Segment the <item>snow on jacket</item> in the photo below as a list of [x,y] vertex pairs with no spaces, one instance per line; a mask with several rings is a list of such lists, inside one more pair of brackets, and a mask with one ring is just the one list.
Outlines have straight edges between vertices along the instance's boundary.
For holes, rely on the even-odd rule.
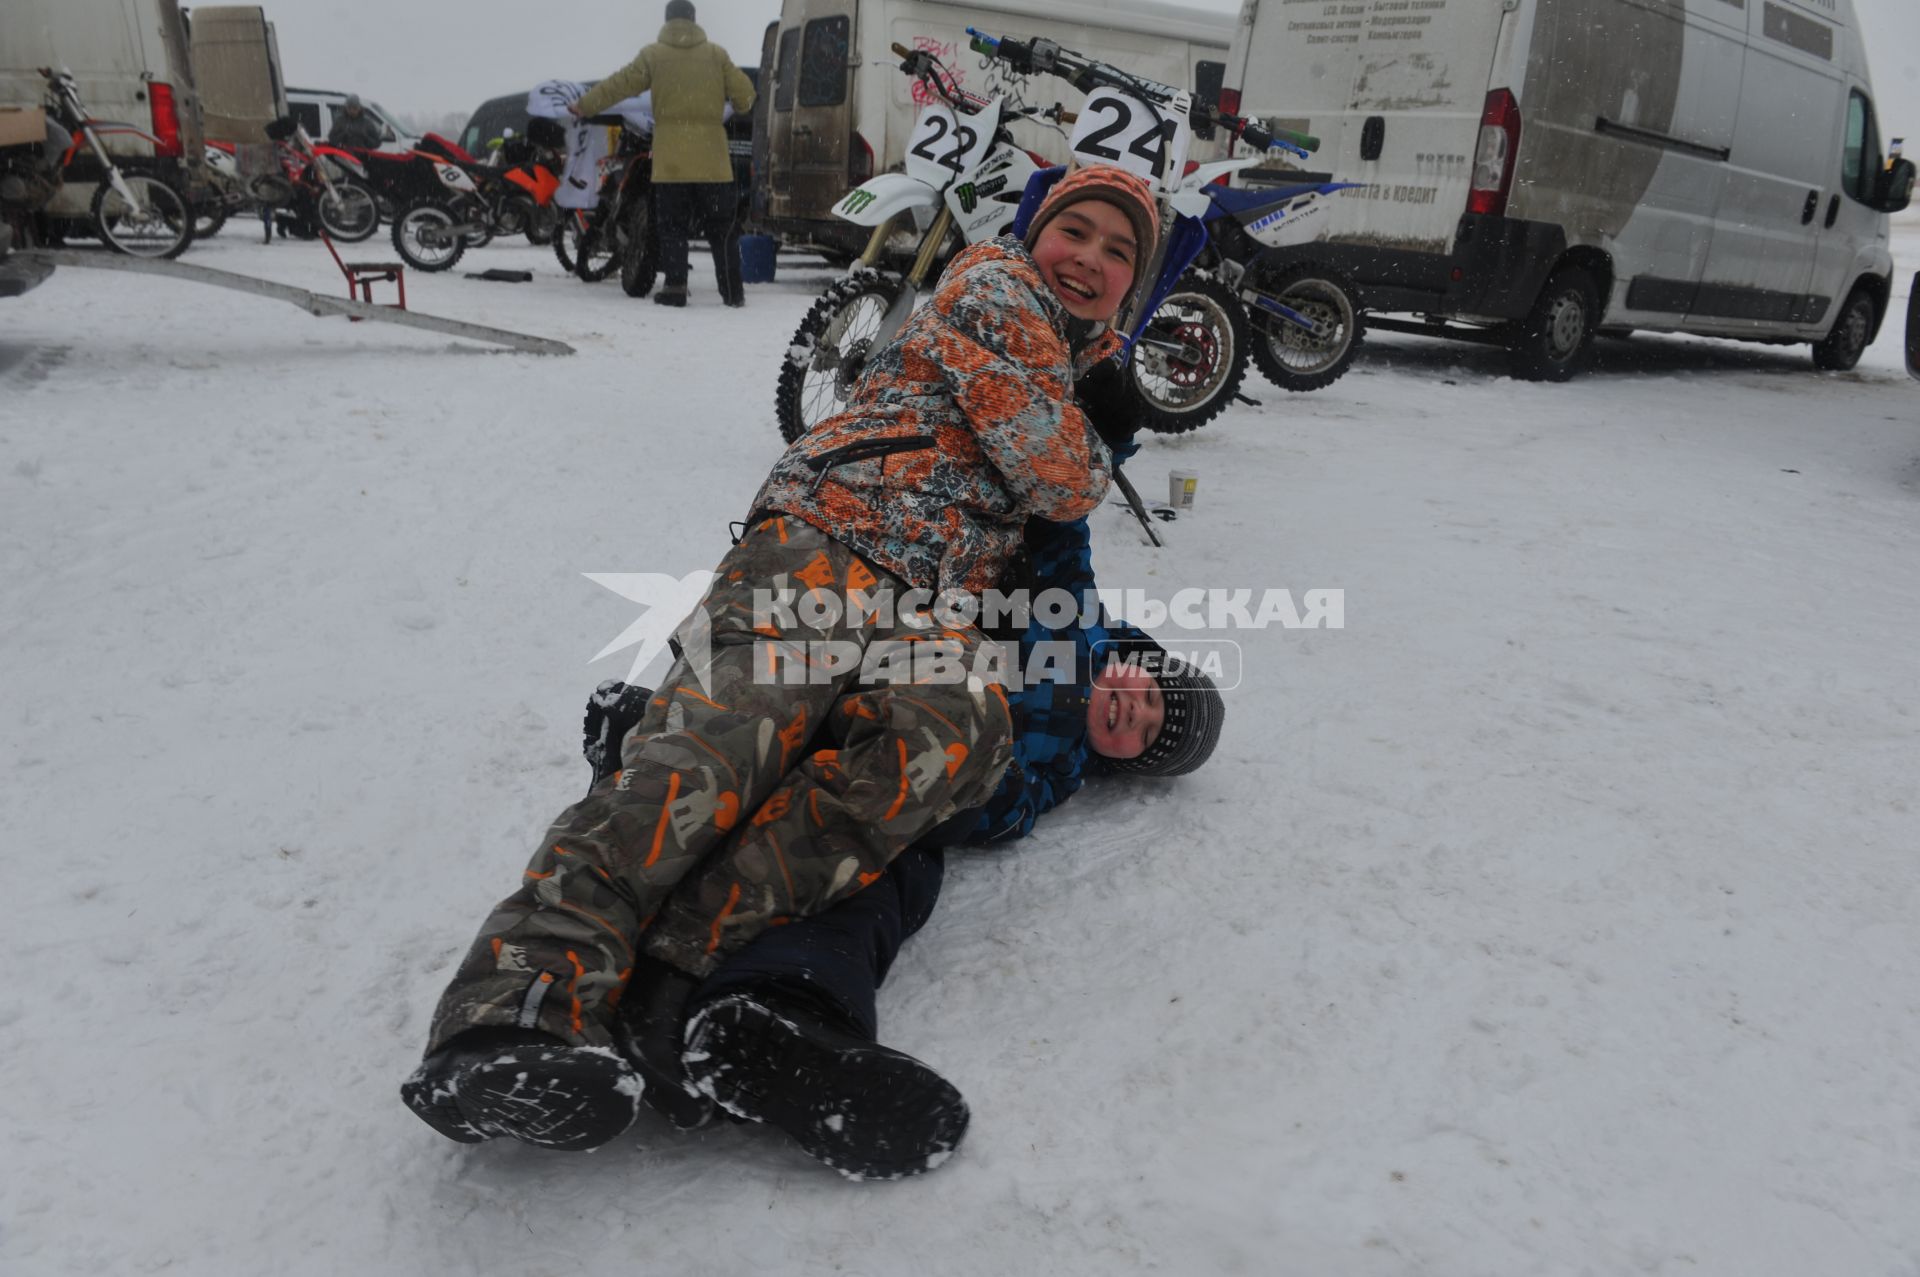
[[735,181],[721,116],[726,104],[743,114],[751,109],[755,94],[750,80],[732,62],[725,50],[709,42],[703,30],[690,19],[674,19],[663,25],[658,42],[644,47],[632,62],[597,85],[579,101],[582,116],[596,115],[617,102],[651,89],[655,126],[651,174],[655,183],[714,183]]
[[947,268],[932,301],[912,315],[899,338],[872,358],[847,411],[827,419],[789,447],[758,494],[751,509],[794,514],[916,587],[981,591],[999,582],[1031,516],[1061,522],[1082,518],[1104,498],[1110,484],[1111,456],[1072,399],[1074,377],[1118,348],[1119,338],[1104,332],[1076,356],[1069,347],[1068,313],[1018,240],[1004,237],[967,248]]

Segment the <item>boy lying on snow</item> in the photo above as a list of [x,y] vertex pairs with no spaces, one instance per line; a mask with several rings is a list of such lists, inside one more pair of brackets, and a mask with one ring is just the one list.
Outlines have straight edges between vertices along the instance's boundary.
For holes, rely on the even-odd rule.
[[[1055,681],[1028,682],[1009,696],[1017,729],[1012,762],[985,808],[957,816],[897,857],[878,881],[821,914],[766,931],[706,980],[687,1005],[685,1024],[666,1025],[670,1073],[643,1056],[635,1061],[646,1082],[644,1100],[684,1130],[709,1121],[716,1101],[735,1116],[776,1125],[813,1156],[855,1178],[895,1178],[933,1168],[958,1145],[968,1123],[968,1108],[957,1090],[927,1065],[877,1043],[876,993],[901,943],[925,923],[941,890],[945,847],[1023,838],[1041,815],[1073,796],[1089,773],[1166,777],[1188,774],[1207,760],[1217,741],[1225,708],[1207,677],[1167,661],[1165,652],[1138,630],[1104,620],[1097,609],[1084,520],[1065,525],[1034,522],[1029,528],[1033,593],[1060,587],[1086,603],[1087,624],[1076,618],[1055,629],[1037,616],[1019,638],[1023,669],[1049,647]],[[637,718],[645,693],[613,683],[602,688],[588,714],[588,757],[593,762]],[[633,1037],[648,1042],[662,1037],[648,1026]],[[596,762],[596,778],[612,765]]]
[[[884,646],[945,656],[951,669],[978,670],[983,636],[974,625],[914,623],[909,590],[980,592],[1001,578],[1028,519],[1080,520],[1106,495],[1111,454],[1072,399],[1073,380],[1119,346],[1105,326],[1135,287],[1157,235],[1157,210],[1144,181],[1104,166],[1069,175],[1047,196],[1022,242],[1005,238],[965,250],[949,268],[934,298],[874,360],[848,412],[824,422],[785,453],[756,498],[748,527],[682,632],[684,650],[623,747],[619,777],[562,813],[540,844],[519,890],[495,907],[436,1009],[425,1062],[402,1090],[415,1112],[456,1140],[503,1134],[552,1148],[594,1148],[633,1120],[642,1082],[617,1041],[663,1076],[677,1075],[684,1007],[700,981],[776,921],[818,913],[875,880],[900,851],[955,813],[988,801],[1012,752],[1006,696],[987,680],[862,681],[863,661],[793,683],[764,667],[830,644],[870,656]],[[769,615],[763,600],[795,586],[902,603],[875,618],[835,607]]]

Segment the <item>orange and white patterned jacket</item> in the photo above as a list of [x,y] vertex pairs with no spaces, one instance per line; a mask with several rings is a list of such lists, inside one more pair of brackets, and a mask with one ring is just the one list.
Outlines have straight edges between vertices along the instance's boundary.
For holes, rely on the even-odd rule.
[[1021,540],[1028,515],[1062,522],[1084,517],[1105,498],[1111,479],[1111,456],[1073,400],[1073,378],[1120,348],[1118,336],[1105,332],[1076,356],[1069,347],[1069,315],[1020,242],[1004,237],[969,247],[950,263],[931,302],[914,313],[897,339],[873,357],[846,411],[824,421],[788,448],[757,495],[752,510],[796,515],[914,587],[981,591],[997,583]]

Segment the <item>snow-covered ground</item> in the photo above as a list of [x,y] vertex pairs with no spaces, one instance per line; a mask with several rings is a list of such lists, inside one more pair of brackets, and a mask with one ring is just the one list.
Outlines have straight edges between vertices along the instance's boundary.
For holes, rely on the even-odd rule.
[[[1382,336],[1345,381],[1311,397],[1271,391],[1188,438],[1150,440],[1132,471],[1151,496],[1170,467],[1199,473],[1198,506],[1152,551],[1116,508],[1095,529],[1103,580],[1167,596],[1175,587],[1345,589],[1345,630],[1241,632],[1247,662],[1217,762],[1184,783],[1093,787],[1016,849],[955,860],[940,913],[904,953],[881,1002],[886,1037],[952,1076],[975,1107],[962,1153],[934,1175],[893,1185],[851,1185],[759,1129],[675,1134],[650,1118],[593,1156],[445,1143],[399,1105],[435,996],[489,904],[510,889],[546,820],[580,791],[579,707],[629,656],[588,663],[635,609],[581,574],[710,568],[779,446],[770,408],[777,359],[826,271],[786,267],[738,313],[719,307],[697,262],[695,304],[679,314],[563,278],[545,250],[497,247],[462,265],[532,267],[524,286],[414,275],[414,308],[564,338],[576,358],[526,358],[186,285],[70,270],[0,312],[0,802],[8,924],[0,934],[0,1272],[16,1277],[103,1273],[1245,1274],[1695,1274],[1878,1277],[1920,1273],[1920,386],[1901,374],[1897,317],[1855,374],[1816,376],[1804,351],[1658,338],[1604,346],[1602,367],[1568,387],[1511,382],[1496,351]],[[319,245],[258,245],[240,223],[186,259],[334,291],[340,281]],[[1920,257],[1920,221],[1905,220],[1899,312]]]

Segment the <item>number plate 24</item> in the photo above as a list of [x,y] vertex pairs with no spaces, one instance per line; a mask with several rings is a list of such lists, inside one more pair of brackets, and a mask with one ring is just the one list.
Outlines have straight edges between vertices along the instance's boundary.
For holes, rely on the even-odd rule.
[[1080,110],[1069,146],[1079,164],[1113,164],[1146,179],[1157,191],[1169,191],[1180,180],[1192,135],[1188,119],[1191,103],[1189,94],[1181,92],[1172,103],[1156,108],[1136,98],[1106,87],[1094,91]]

